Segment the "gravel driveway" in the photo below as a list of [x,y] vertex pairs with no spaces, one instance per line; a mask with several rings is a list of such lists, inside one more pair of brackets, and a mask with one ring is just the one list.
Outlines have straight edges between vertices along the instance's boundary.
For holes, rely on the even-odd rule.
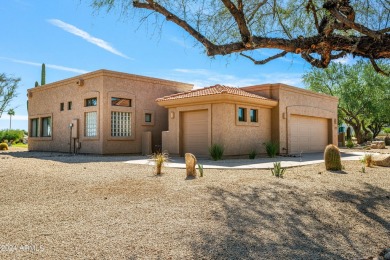
[[207,169],[203,178],[185,180],[185,170],[165,168],[163,176],[154,176],[152,166],[125,164],[129,157],[123,156],[73,156],[42,153],[15,152],[11,153],[0,153],[0,259],[222,259],[361,259],[378,255],[384,249],[390,247],[390,169],[381,167],[367,168],[365,173],[361,173],[361,164],[356,161],[344,162],[345,171],[337,173],[325,171],[324,164],[311,165],[288,169],[284,179],[273,178],[269,170],[225,170]]

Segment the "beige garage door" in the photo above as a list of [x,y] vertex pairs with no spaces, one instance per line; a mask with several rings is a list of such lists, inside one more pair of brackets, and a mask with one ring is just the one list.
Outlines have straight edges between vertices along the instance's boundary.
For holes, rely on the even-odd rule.
[[328,143],[328,120],[323,118],[309,117],[304,116],[292,115],[290,118],[289,125],[291,129],[290,149],[290,153],[296,154],[301,152],[305,153],[318,152],[323,152],[325,147]]
[[182,149],[183,155],[188,152],[192,153],[196,156],[208,156],[208,110],[200,110],[198,111],[183,112],[181,120],[182,122]]

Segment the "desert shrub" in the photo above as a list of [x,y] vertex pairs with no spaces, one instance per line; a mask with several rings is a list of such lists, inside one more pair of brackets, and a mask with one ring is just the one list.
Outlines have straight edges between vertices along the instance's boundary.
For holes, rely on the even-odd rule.
[[279,178],[283,178],[283,176],[285,172],[286,169],[281,167],[281,162],[277,162],[273,163],[274,168],[272,170],[271,168],[272,175],[277,177]]
[[266,151],[268,156],[272,158],[276,156],[278,152],[279,148],[279,144],[277,142],[269,141],[271,142],[266,142],[265,145]]
[[198,164],[198,168],[200,176],[201,177],[203,177],[203,165],[202,164]]
[[169,156],[168,153],[164,152],[156,152],[151,155],[151,159],[155,162],[155,174],[159,175],[161,174],[161,170],[165,162],[167,162],[169,160]]
[[8,149],[8,144],[6,143],[0,143],[0,150],[8,150],[9,148]]
[[15,141],[16,143],[19,142],[23,141],[24,133],[24,131],[22,130],[0,130],[0,140],[4,140]]
[[370,167],[372,166],[373,162],[373,155],[371,154],[365,154],[363,158],[363,162],[365,163],[365,166]]
[[333,145],[334,144],[329,144],[325,149],[324,154],[324,158],[325,162],[326,170],[331,170],[340,171],[342,168],[341,161],[341,157],[340,152],[337,146]]
[[223,156],[224,152],[224,147],[222,145],[218,144],[214,144],[210,147],[209,148],[209,153],[212,158],[214,161],[221,160]]
[[351,148],[355,147],[354,146],[354,144],[352,140],[352,139],[348,139],[347,138],[346,147]]
[[255,150],[251,150],[253,151],[250,151],[249,155],[249,159],[255,159],[255,158],[257,155],[257,151]]

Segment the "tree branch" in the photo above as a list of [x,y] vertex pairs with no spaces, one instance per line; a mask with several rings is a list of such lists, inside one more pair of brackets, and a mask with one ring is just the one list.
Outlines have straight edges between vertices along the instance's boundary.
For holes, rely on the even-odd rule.
[[377,40],[380,40],[382,35],[381,33],[371,30],[368,28],[360,24],[356,23],[352,20],[348,19],[341,13],[336,8],[336,4],[332,1],[327,1],[329,2],[325,3],[323,7],[329,11],[336,19],[347,26],[349,27],[347,28],[353,29],[361,33]]
[[319,23],[317,13],[315,6],[316,5],[314,5],[312,0],[309,0],[308,4],[306,6],[307,12],[311,11],[313,15],[316,28],[318,32],[320,32],[319,25]]
[[251,14],[249,16],[247,20],[247,23],[250,23],[253,19],[260,8],[262,6],[267,3],[267,0],[262,0],[264,1],[259,2],[253,10]]
[[388,72],[383,71],[377,64],[375,60],[372,58],[370,58],[370,61],[372,65],[376,72],[377,72],[385,76],[390,76],[390,73]]
[[237,8],[230,0],[221,0],[226,7],[232,15],[236,22],[241,36],[242,41],[246,47],[250,47],[251,45],[251,34],[248,27],[246,22],[245,17],[243,10],[243,5],[242,0],[238,0],[238,4]]
[[262,65],[267,63],[275,59],[285,56],[288,52],[284,51],[280,53],[263,60],[256,60],[253,58],[249,56],[242,53],[240,53],[240,55],[249,59],[256,65]]
[[211,42],[204,36],[196,30],[185,21],[181,19],[180,18],[169,11],[162,6],[152,0],[145,0],[149,3],[141,3],[138,1],[133,1],[133,6],[136,8],[146,9],[155,11],[165,16],[167,20],[172,21],[185,30],[191,35],[198,41],[205,46],[207,50],[215,48],[215,45]]

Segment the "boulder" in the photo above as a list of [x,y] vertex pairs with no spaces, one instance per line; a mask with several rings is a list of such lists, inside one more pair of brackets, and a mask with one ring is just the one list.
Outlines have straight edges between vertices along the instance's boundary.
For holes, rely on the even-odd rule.
[[190,153],[186,153],[185,155],[186,169],[186,173],[187,177],[196,177],[196,171],[195,167],[197,163],[196,157],[192,154]]
[[385,146],[385,142],[383,141],[373,141],[371,145],[371,148],[374,149],[383,149],[387,148]]
[[390,167],[390,154],[384,154],[382,155],[377,155],[373,157],[373,164],[377,166]]

